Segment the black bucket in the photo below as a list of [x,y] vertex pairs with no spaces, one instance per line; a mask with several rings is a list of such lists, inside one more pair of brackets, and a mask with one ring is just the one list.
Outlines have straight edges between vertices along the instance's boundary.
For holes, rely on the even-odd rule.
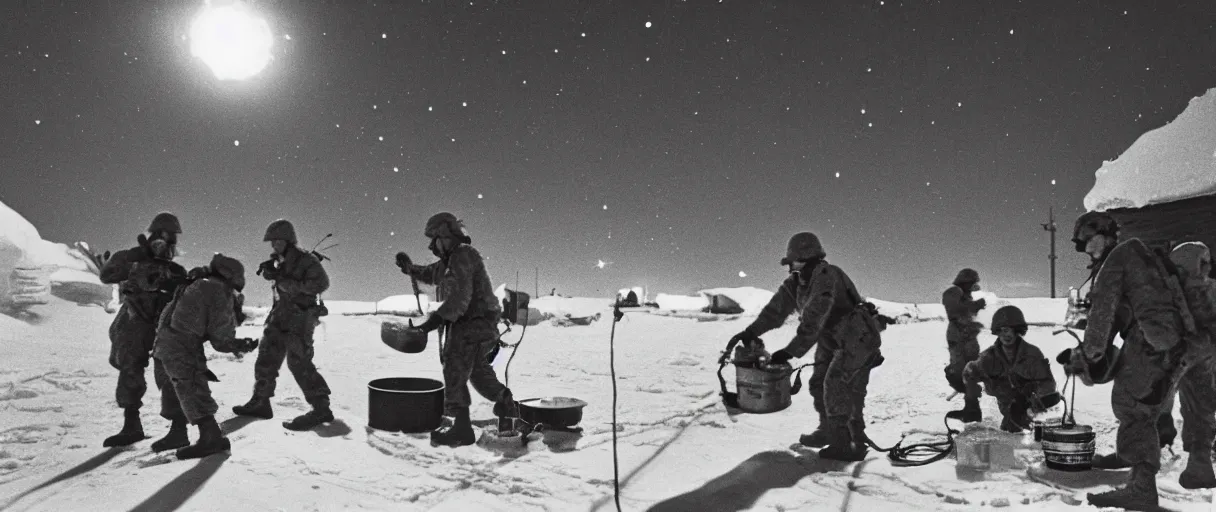
[[376,379],[368,383],[369,397],[368,426],[379,430],[410,433],[418,433],[431,431],[439,427],[442,417],[444,401],[444,383],[432,379],[398,377]]

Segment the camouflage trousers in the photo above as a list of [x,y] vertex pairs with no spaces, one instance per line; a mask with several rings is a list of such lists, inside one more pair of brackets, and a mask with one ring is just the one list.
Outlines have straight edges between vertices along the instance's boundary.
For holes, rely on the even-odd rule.
[[142,407],[142,400],[147,390],[146,373],[155,339],[156,325],[130,316],[125,304],[118,312],[109,329],[111,344],[109,364],[119,372],[117,382],[115,397],[118,406],[125,409]]
[[312,321],[299,324],[299,329],[283,330],[269,320],[258,348],[258,355],[254,365],[255,381],[253,394],[258,397],[269,398],[275,395],[277,377],[285,359],[288,367],[307,402],[315,406],[328,406],[331,392],[326,381],[319,372],[313,361],[315,353],[313,337],[316,323]]
[[444,356],[443,372],[445,387],[444,415],[455,416],[457,411],[469,409],[471,402],[469,383],[485,399],[496,402],[500,399],[507,388],[499,381],[487,357],[497,344],[498,336],[495,323],[488,319],[481,318],[469,320],[461,319],[451,325],[447,332],[447,340],[443,348]]
[[982,391],[978,385],[965,382],[962,376],[966,365],[979,358],[980,350],[978,336],[982,328],[981,324],[974,322],[963,324],[949,322],[946,333],[949,362],[944,371],[946,379],[952,388],[970,398],[979,398]]
[[808,382],[809,391],[812,396],[814,408],[819,415],[820,425],[826,424],[828,417],[847,417],[850,424],[861,428],[865,426],[864,413],[865,399],[873,361],[879,355],[877,351],[866,351],[862,353],[854,353],[841,349],[832,349],[830,344],[821,342],[817,345],[814,360],[813,372]]
[[[1186,370],[1178,385],[1177,399],[1181,404],[1180,410],[1183,423],[1181,433],[1184,452],[1210,452],[1216,439],[1216,370],[1213,366],[1213,361],[1205,361]],[[1172,422],[1172,414],[1173,399],[1167,402],[1164,415]]]
[[197,424],[199,419],[213,415],[219,410],[209,387],[209,382],[219,380],[206,368],[199,368],[196,362],[182,359],[168,359],[154,358],[154,375],[156,384],[161,391],[161,417],[173,421],[187,421],[192,424]]

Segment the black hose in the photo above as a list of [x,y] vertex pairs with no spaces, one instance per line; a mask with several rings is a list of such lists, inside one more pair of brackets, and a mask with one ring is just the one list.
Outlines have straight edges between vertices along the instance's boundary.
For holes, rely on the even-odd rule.
[[[515,344],[511,345],[512,351],[504,368],[504,387],[509,388],[509,369],[511,364],[526,333],[526,329],[528,325],[529,312],[525,310],[525,322],[519,339]],[[504,346],[501,341],[501,335],[499,340],[500,346]],[[509,325],[507,331],[503,333],[505,335],[510,330]]]
[[893,466],[902,467],[924,466],[944,459],[954,451],[956,444],[953,437],[961,432],[950,427],[945,416],[942,421],[946,427],[946,437],[945,441],[925,442],[902,446],[906,434],[893,446],[885,449],[878,446],[866,435],[865,443],[876,451],[886,453]]

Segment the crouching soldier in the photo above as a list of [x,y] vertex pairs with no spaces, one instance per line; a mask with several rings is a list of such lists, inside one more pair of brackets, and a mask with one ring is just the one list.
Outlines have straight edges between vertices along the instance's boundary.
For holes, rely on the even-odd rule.
[[819,457],[850,461],[863,460],[867,452],[863,407],[871,370],[882,362],[880,327],[848,276],[839,268],[824,259],[826,254],[818,238],[813,233],[803,232],[792,236],[787,245],[787,253],[780,263],[789,267],[790,274],[752,324],[733,338],[751,344],[766,332],[781,326],[790,314],[799,313],[800,322],[794,337],[786,347],[773,353],[769,361],[774,364],[787,363],[792,357],[801,357],[815,347],[814,370],[808,385],[819,420],[818,428],[812,434],[800,436],[802,445],[820,448]]
[[252,397],[246,404],[233,407],[235,414],[269,419],[273,417],[270,399],[274,394],[277,378],[285,358],[289,369],[312,409],[288,422],[284,422],[284,427],[290,430],[307,430],[334,420],[330,405],[330,389],[314,363],[314,330],[319,323],[320,307],[317,296],[329,288],[328,276],[317,257],[298,248],[294,226],[287,220],[279,219],[268,225],[263,241],[270,242],[273,252],[270,259],[261,264],[257,273],[267,280],[273,282],[274,301],[267,319],[254,369],[255,383]]
[[966,406],[962,410],[948,412],[947,417],[967,422],[979,422],[983,417],[978,405],[980,384],[986,393],[996,399],[1003,418],[1000,428],[1008,432],[1020,432],[1031,424],[1031,414],[1040,414],[1061,401],[1048,361],[1040,349],[1023,339],[1028,327],[1021,310],[1014,306],[1006,306],[997,310],[992,319],[991,330],[997,337],[996,343],[981,352],[976,360],[966,364],[962,375],[968,391]]
[[[256,340],[236,338],[236,328],[243,319],[240,309],[243,302],[240,293],[245,283],[243,266],[235,259],[217,253],[207,267],[191,270],[193,281],[179,291],[160,317],[153,355],[156,381],[161,390],[161,416],[172,422],[169,433],[151,446],[156,452],[179,448],[175,455],[180,459],[200,458],[230,449],[230,442],[223,434],[214,417],[218,407],[211,394],[208,383],[219,381],[208,368],[203,345],[208,340],[219,352],[242,353],[251,351],[258,345]],[[187,421],[199,429],[198,442],[189,446],[186,426]]]
[[136,247],[116,252],[100,269],[100,280],[107,284],[118,284],[122,304],[109,329],[111,348],[109,359],[110,365],[119,371],[116,393],[117,405],[124,409],[124,423],[119,433],[104,440],[103,445],[107,447],[129,445],[145,439],[139,412],[147,388],[146,373],[156,335],[157,321],[179,284],[185,280],[186,272],[182,266],[172,261],[176,253],[177,235],[183,231],[178,220],[172,213],[162,212],[155,217],[147,229],[149,236],[139,234]]
[[474,248],[462,222],[450,213],[442,212],[431,217],[427,222],[424,233],[431,240],[429,249],[440,261],[424,266],[414,265],[406,252],[396,254],[396,263],[402,272],[437,288],[437,298],[444,303],[419,328],[427,332],[446,326],[447,341],[443,348],[445,399],[443,424],[431,434],[432,444],[455,447],[476,443],[476,438],[471,425],[469,383],[482,397],[495,403],[493,413],[500,418],[518,418],[518,405],[513,399],[512,392],[499,381],[487,357],[498,343],[497,321],[501,313],[501,305],[494,294],[491,281],[480,253]]
[[971,389],[964,383],[963,374],[964,367],[978,357],[980,352],[978,337],[983,325],[975,320],[976,313],[986,307],[985,299],[973,300],[972,293],[980,289],[978,272],[969,268],[964,268],[958,273],[951,286],[943,292],[941,301],[946,311],[948,320],[946,335],[949,363],[944,370],[946,379],[953,390],[966,396],[965,409],[979,411],[978,398],[980,394],[979,389]]

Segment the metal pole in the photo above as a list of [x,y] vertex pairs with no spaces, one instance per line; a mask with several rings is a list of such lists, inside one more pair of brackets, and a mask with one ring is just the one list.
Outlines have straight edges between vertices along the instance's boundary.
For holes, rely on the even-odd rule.
[[1057,258],[1055,247],[1056,243],[1056,237],[1057,225],[1054,219],[1054,212],[1052,207],[1049,207],[1049,222],[1042,224],[1044,230],[1050,232],[1050,251],[1049,255],[1050,267],[1051,293],[1051,298],[1056,298],[1056,271],[1055,266]]

